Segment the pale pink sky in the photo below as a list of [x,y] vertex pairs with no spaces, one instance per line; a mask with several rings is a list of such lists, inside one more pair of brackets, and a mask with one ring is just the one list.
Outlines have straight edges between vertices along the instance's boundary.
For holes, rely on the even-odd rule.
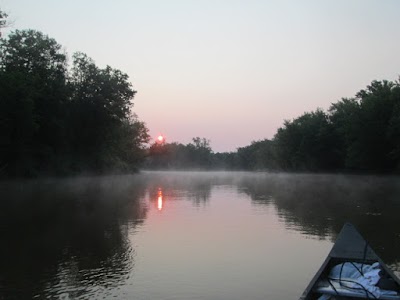
[[316,0],[294,1],[176,0],[122,0],[108,1],[0,0],[0,8],[10,14],[14,24],[12,29],[38,29],[54,38],[65,47],[70,56],[74,51],[82,51],[94,59],[99,66],[110,65],[127,73],[138,92],[134,100],[134,110],[147,125],[153,137],[163,132],[169,142],[189,143],[194,136],[209,138],[214,151],[234,151],[237,147],[249,145],[251,141],[272,137],[285,119],[291,119],[319,107],[325,109],[342,97],[350,97],[375,79],[397,80],[400,73],[400,15],[400,0],[338,0],[334,1]]

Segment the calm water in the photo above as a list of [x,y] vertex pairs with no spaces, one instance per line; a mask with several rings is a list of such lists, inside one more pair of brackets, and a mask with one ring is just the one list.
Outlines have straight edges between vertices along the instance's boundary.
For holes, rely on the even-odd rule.
[[400,271],[400,182],[398,177],[269,174],[263,173],[226,173],[144,172],[134,176],[101,177],[0,183],[0,226],[1,236],[0,259],[0,299],[253,299],[297,299],[324,259],[344,222],[349,221],[355,224],[379,254],[396,272]]

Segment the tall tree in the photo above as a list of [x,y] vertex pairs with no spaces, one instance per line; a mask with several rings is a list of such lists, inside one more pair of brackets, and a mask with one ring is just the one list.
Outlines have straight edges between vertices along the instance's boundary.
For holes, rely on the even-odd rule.
[[53,159],[58,151],[62,150],[64,145],[64,129],[65,123],[64,112],[67,99],[66,78],[67,67],[66,56],[61,47],[55,40],[37,31],[31,30],[16,31],[0,42],[0,51],[1,103],[2,108],[0,118],[3,130],[2,159],[7,161],[11,173],[20,171],[10,169],[17,168],[21,164],[33,164],[31,170],[44,168],[49,165],[49,161]]
[[333,150],[335,141],[332,127],[325,112],[318,109],[316,112],[306,113],[292,121],[285,121],[284,127],[280,128],[274,138],[277,145],[278,157],[280,165],[285,169],[300,170],[312,170],[314,171],[335,169],[337,162],[336,154]]
[[336,142],[334,145],[334,150],[338,157],[338,168],[343,169],[354,169],[360,164],[359,159],[359,148],[357,145],[358,136],[361,129],[360,108],[359,102],[354,98],[345,98],[335,103],[333,103],[329,109],[329,119],[332,124]]
[[[103,69],[98,68],[92,59],[82,53],[76,53],[73,57],[73,66],[70,82],[72,90],[71,106],[72,110],[70,123],[72,124],[71,133],[74,139],[74,150],[78,155],[80,164],[85,164],[87,168],[97,171],[109,169],[117,161],[127,161],[121,158],[121,143],[127,145],[122,139],[127,138],[137,143],[131,150],[140,148],[141,144],[148,139],[144,124],[137,121],[137,118],[131,119],[131,112],[132,100],[136,92],[132,88],[127,75],[108,66]],[[136,133],[138,139],[133,138]]]
[[362,125],[361,129],[359,133],[356,146],[363,164],[359,166],[360,169],[373,170],[390,170],[394,164],[389,154],[391,152],[392,144],[387,134],[389,128],[394,106],[394,100],[392,96],[392,91],[395,86],[393,82],[385,81],[374,81],[365,89],[360,91],[356,96],[360,102],[360,117]]
[[394,169],[398,172],[400,169],[400,80],[397,81],[392,89],[392,93],[391,97],[393,102],[393,109],[392,114],[390,118],[387,133],[387,138],[390,140],[392,148],[388,154],[389,158],[392,160]]
[[72,71],[68,70],[66,54],[55,40],[40,32],[32,30],[12,32],[7,39],[0,39],[0,175],[10,175],[19,176],[41,174],[67,173],[74,171],[106,172],[112,170],[126,171],[136,169],[144,156],[144,145],[149,139],[146,126],[131,111],[133,98],[135,94],[127,74],[108,66],[103,69],[97,67],[92,59],[81,53],[74,55]]
[[205,138],[195,137],[192,139],[192,143],[190,143],[186,146],[189,150],[192,161],[195,167],[197,167],[206,168],[210,166],[212,159],[211,161],[212,150],[210,144],[210,140],[209,140]]

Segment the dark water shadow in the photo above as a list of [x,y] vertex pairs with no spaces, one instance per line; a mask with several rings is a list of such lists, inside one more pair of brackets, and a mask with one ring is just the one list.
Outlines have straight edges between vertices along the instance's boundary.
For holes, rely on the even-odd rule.
[[144,172],[134,176],[96,177],[56,180],[42,180],[19,182],[0,182],[0,230],[2,243],[0,249],[0,299],[60,298],[67,296],[71,298],[100,297],[113,297],[108,291],[124,285],[132,274],[135,266],[135,246],[129,238],[129,232],[138,229],[146,218],[149,207],[144,200],[148,195],[156,202],[160,189],[166,201],[181,199],[189,200],[194,207],[206,205],[210,200],[214,187],[227,186],[230,190],[236,187],[239,192],[249,196],[255,207],[269,206],[275,209],[282,224],[289,230],[300,232],[309,238],[334,240],[345,221],[356,225],[382,258],[389,264],[398,265],[400,245],[400,185],[397,177],[249,173],[199,172]]
[[334,241],[346,221],[354,224],[382,257],[389,263],[393,263],[399,260],[400,246],[400,182],[398,177],[362,176],[295,174],[265,174],[263,175],[243,177],[239,184],[239,189],[250,196],[254,205],[274,205],[281,220],[289,230],[296,230],[307,236]]
[[59,180],[43,180],[19,182],[0,182],[0,228],[2,243],[0,250],[0,299],[58,298],[64,294],[72,298],[76,298],[96,289],[104,289],[123,284],[134,266],[134,252],[128,240],[128,229],[140,225],[146,217],[147,208],[140,200],[145,192],[145,183],[134,176],[122,177],[100,177]]

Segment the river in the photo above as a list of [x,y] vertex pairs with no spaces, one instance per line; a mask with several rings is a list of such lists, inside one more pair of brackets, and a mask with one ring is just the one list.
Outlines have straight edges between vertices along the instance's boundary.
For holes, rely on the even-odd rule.
[[400,177],[229,172],[142,172],[137,175],[88,177],[0,182],[0,230],[1,234],[0,261],[0,299],[222,299],[297,299],[325,258],[343,224],[350,221],[354,224],[386,263],[399,275],[400,269]]

